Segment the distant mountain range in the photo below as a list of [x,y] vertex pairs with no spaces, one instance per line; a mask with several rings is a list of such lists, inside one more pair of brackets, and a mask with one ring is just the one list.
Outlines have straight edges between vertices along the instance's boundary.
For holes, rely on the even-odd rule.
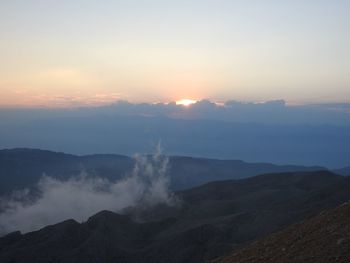
[[[134,207],[126,210],[124,215],[103,211],[91,217],[86,222],[80,223],[73,220],[68,220],[58,224],[46,227],[38,231],[25,234],[14,232],[0,239],[0,262],[32,263],[51,262],[115,262],[190,263],[205,262],[227,254],[255,240],[280,230],[291,224],[300,222],[325,210],[336,207],[350,199],[350,177],[345,177],[326,171],[300,172],[266,174],[244,179],[213,182],[187,190],[176,192],[176,196],[181,200],[181,205],[172,207],[160,205],[152,209],[144,210]],[[298,245],[305,236],[300,235],[294,243]],[[323,227],[319,223],[312,228]],[[322,237],[328,240],[327,236]],[[60,155],[63,160],[64,155]]]
[[[90,175],[98,176],[114,180],[120,179],[132,171],[134,164],[134,159],[126,156],[110,154],[104,154],[81,156],[34,149],[11,149],[9,150],[0,150],[0,195],[10,192],[15,189],[20,189],[34,185],[40,178],[44,174],[54,177],[65,179],[75,175],[79,175],[83,170]],[[169,173],[171,180],[171,188],[175,190],[179,190],[197,186],[209,182],[223,180],[245,178],[266,173],[275,173],[301,171],[309,171],[326,170],[326,168],[315,166],[311,167],[291,165],[277,165],[266,163],[249,163],[238,160],[221,160],[187,157],[171,156],[169,164]],[[346,171],[338,171],[342,174],[346,174]]]
[[[16,110],[0,111],[0,147],[5,148],[15,148],[20,147],[40,149],[44,149],[81,155],[112,153],[127,155],[131,155],[136,152],[149,153],[153,151],[159,139],[170,156],[193,156],[217,159],[240,159],[251,162],[262,162],[284,164],[289,163],[308,166],[319,165],[331,168],[340,168],[349,165],[350,147],[350,136],[349,113],[339,111],[329,105],[333,109],[328,111],[332,116],[327,117],[333,124],[325,122],[326,116],[322,114],[318,115],[318,122],[313,109],[308,114],[308,120],[294,122],[292,116],[283,114],[283,109],[277,108],[265,111],[257,107],[256,111],[257,115],[252,119],[248,117],[252,112],[239,113],[236,109],[232,113],[239,118],[235,122],[213,119],[211,115],[212,111],[202,113],[203,118],[188,119],[155,115],[143,108],[138,114],[125,115],[115,108],[96,109],[92,108],[71,110]],[[278,121],[272,121],[274,113],[282,113]],[[193,113],[200,109],[192,106]],[[300,117],[307,117],[301,110]],[[267,119],[268,123],[261,123],[262,119]],[[183,108],[185,115],[190,113]],[[207,105],[200,102],[201,107]],[[338,119],[340,115],[344,117]]]

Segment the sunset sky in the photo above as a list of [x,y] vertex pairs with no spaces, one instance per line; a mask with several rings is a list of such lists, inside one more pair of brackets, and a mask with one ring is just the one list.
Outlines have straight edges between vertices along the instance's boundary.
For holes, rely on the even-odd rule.
[[57,107],[106,104],[121,99],[136,102],[165,102],[186,99],[196,100],[206,98],[218,101],[233,99],[248,101],[262,101],[281,98],[292,103],[350,102],[350,1],[344,0],[263,0],[178,0],[174,1],[160,0],[0,0],[0,106],[52,106]]

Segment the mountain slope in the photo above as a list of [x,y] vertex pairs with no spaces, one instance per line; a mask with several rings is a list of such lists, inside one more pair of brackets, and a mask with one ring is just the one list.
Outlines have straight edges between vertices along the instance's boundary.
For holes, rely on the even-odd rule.
[[296,225],[291,226],[280,232],[259,240],[248,246],[235,252],[231,255],[214,262],[219,263],[242,263],[279,262],[283,263],[302,262],[318,262],[322,263],[335,262],[350,262],[350,203],[347,203],[333,210],[325,212],[313,218]]
[[268,174],[245,179],[210,183],[202,186],[176,193],[181,200],[181,206],[169,207],[160,206],[147,210],[136,207],[128,209],[124,216],[105,211],[93,216],[86,222],[80,224],[72,220],[44,228],[39,231],[24,234],[16,233],[0,238],[0,262],[138,262],[155,263],[167,262],[171,263],[204,262],[221,256],[256,239],[280,230],[289,225],[301,221],[326,209],[335,207],[350,199],[350,178],[324,172]]

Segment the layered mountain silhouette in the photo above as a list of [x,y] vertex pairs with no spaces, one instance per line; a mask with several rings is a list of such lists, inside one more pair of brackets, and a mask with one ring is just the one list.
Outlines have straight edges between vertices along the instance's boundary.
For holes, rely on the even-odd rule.
[[282,231],[262,239],[219,260],[215,261],[217,263],[257,263],[263,262],[270,263],[278,262],[282,263],[303,262],[316,262],[323,263],[336,262],[343,263],[350,262],[350,203],[346,203],[333,210],[325,212],[313,218],[298,224],[293,225]]
[[[15,189],[20,189],[34,185],[40,178],[44,174],[54,177],[65,179],[75,175],[79,175],[83,170],[90,175],[95,175],[113,180],[121,179],[132,170],[134,165],[134,159],[126,156],[106,154],[82,156],[78,156],[67,154],[48,151],[29,149],[13,149],[11,150],[0,150],[0,195],[11,192]],[[326,169],[318,166],[312,167],[290,165],[276,165],[265,163],[248,163],[238,160],[221,160],[187,157],[170,157],[169,174],[171,178],[171,188],[177,190],[193,187],[212,181],[243,178],[265,173],[270,173],[296,171],[313,171]]]
[[129,208],[122,215],[107,211],[103,211],[91,217],[85,222],[80,223],[73,220],[68,220],[58,224],[46,227],[38,231],[24,234],[15,232],[0,238],[0,262],[37,262],[171,262],[204,262],[216,259],[263,237],[318,214],[322,211],[336,207],[350,199],[350,177],[344,177],[325,171],[316,172],[299,172],[266,174],[244,179],[213,182],[188,190],[175,192],[180,201],[180,205],[172,207],[160,205],[151,209]]

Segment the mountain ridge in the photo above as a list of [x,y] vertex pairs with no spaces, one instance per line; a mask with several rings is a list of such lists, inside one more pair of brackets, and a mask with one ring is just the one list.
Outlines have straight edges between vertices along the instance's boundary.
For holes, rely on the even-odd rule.
[[0,262],[40,262],[83,262],[123,262],[132,263],[137,262],[156,263],[167,262],[172,263],[203,262],[217,258],[255,240],[280,230],[291,224],[303,221],[327,209],[335,207],[350,199],[350,178],[324,171],[319,172],[310,172],[267,174],[244,179],[215,182],[175,193],[183,201],[180,207],[166,207],[158,206],[151,209],[139,211],[137,207],[127,210],[121,215],[108,211],[99,212],[83,223],[79,223],[73,220],[67,220],[62,223],[46,227],[38,231],[22,234],[16,232],[0,239]]
[[[11,149],[0,150],[0,194],[7,194],[14,190],[17,190],[35,185],[43,174],[64,180],[72,176],[77,176],[83,171],[90,175],[103,177],[113,181],[123,178],[127,174],[131,172],[135,163],[135,160],[127,156],[111,154],[99,154],[80,156],[44,150],[23,148]],[[266,163],[250,163],[239,160],[224,160],[178,156],[169,156],[169,173],[171,180],[171,188],[177,190],[189,188],[208,182],[222,180],[243,178],[265,173],[297,171],[306,171],[325,170],[326,168],[315,166],[310,167],[293,165],[277,165]]]

